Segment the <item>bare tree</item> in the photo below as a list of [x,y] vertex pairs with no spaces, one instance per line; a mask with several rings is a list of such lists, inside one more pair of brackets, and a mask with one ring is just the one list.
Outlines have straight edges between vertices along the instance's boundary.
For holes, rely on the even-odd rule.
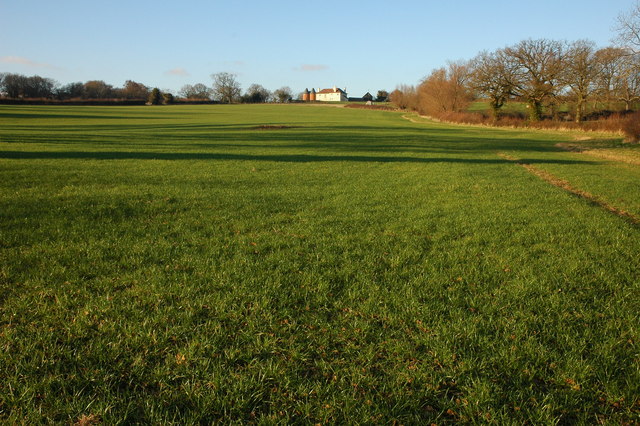
[[136,82],[131,80],[127,80],[121,92],[123,97],[129,99],[148,99],[150,91],[148,87],[141,83]]
[[390,101],[398,107],[402,109],[408,109],[412,110],[417,109],[417,91],[415,87],[410,85],[400,85],[389,95]]
[[235,102],[239,99],[241,92],[240,84],[236,81],[236,75],[228,72],[219,72],[221,73],[212,74],[211,77],[213,80],[213,94],[216,99],[224,103],[230,103]]
[[55,88],[57,84],[54,80],[36,75],[29,77],[19,74],[3,73],[0,79],[0,92],[11,98],[49,98],[53,97]]
[[38,75],[27,78],[27,90],[26,97],[39,98],[49,98],[53,97],[54,89],[57,84],[53,79],[39,76]]
[[512,90],[511,83],[512,79],[507,74],[509,68],[505,65],[504,54],[503,50],[490,53],[486,52],[482,52],[471,61],[470,67],[471,69],[469,83],[471,87],[476,93],[487,97],[492,111],[494,122],[499,118],[500,110],[509,98]]
[[467,86],[469,75],[469,67],[466,63],[458,62],[450,62],[447,68],[436,69],[428,76],[423,80],[418,89],[419,104],[420,112],[423,113],[436,115],[446,112],[457,112],[461,111],[468,106],[471,100],[471,94]]
[[274,91],[273,95],[278,102],[282,103],[286,103],[291,101],[293,97],[293,93],[290,87],[286,86],[284,86]]
[[101,80],[94,80],[85,82],[84,87],[83,93],[85,98],[92,99],[101,99],[112,98],[114,90],[112,86],[108,84]]
[[252,84],[247,90],[245,95],[242,98],[242,102],[247,103],[264,103],[270,101],[272,94],[269,90],[258,84]]
[[623,13],[618,16],[617,22],[618,40],[622,46],[626,47],[635,54],[640,54],[640,0],[632,8],[630,11]]
[[187,84],[183,86],[180,90],[178,94],[181,98],[190,99],[207,100],[211,98],[212,94],[212,90],[202,83],[198,83],[194,85]]
[[628,55],[623,57],[619,74],[614,79],[614,91],[618,99],[619,100],[625,103],[625,108],[627,111],[631,110],[632,103],[640,100],[640,55]]
[[576,104],[575,122],[581,122],[584,112],[584,108],[588,99],[598,90],[597,82],[599,73],[599,66],[596,54],[595,42],[587,40],[580,40],[571,44],[567,51],[564,70],[563,81],[570,89],[570,93],[575,100]]
[[61,100],[64,100],[76,98],[82,98],[84,93],[84,84],[80,82],[74,82],[63,86],[56,89],[56,97]]
[[598,96],[605,102],[608,109],[612,109],[612,103],[615,93],[615,84],[622,69],[624,58],[629,55],[629,51],[625,49],[614,47],[607,47],[597,51],[595,55],[598,65],[598,75],[597,79],[598,91]]
[[506,64],[509,70],[506,74],[510,79],[509,83],[513,90],[514,94],[523,97],[527,101],[531,121],[540,121],[542,114],[542,108],[545,102],[553,102],[560,90],[560,79],[563,73],[565,50],[563,43],[556,41],[543,39],[535,40],[530,39],[522,41],[514,46],[504,49]]
[[2,77],[2,84],[1,91],[6,94],[7,97],[12,98],[17,98],[25,96],[25,89],[27,77],[20,74],[4,73]]

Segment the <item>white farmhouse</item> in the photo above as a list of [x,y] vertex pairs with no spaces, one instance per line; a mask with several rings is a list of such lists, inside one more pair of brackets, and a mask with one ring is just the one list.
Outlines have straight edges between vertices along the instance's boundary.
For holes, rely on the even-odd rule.
[[316,100],[324,102],[345,102],[349,100],[347,95],[346,88],[344,90],[334,86],[333,88],[318,90],[316,93]]

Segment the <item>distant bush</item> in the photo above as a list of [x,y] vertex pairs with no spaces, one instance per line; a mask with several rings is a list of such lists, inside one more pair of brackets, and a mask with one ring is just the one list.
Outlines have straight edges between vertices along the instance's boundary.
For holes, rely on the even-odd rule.
[[418,108],[418,97],[415,86],[402,85],[390,94],[390,99],[392,103],[398,106],[398,108],[412,110],[416,111]]
[[163,100],[163,102],[165,105],[172,104],[174,103],[175,99],[172,93],[164,93],[162,94]]
[[153,88],[149,95],[147,104],[152,105],[157,105],[161,104],[162,94],[158,88]]

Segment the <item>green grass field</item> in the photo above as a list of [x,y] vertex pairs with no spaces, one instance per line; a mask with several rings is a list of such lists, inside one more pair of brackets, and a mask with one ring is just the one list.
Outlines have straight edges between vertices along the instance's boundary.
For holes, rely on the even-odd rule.
[[[480,423],[515,424],[638,423],[640,415],[640,165],[561,150],[554,144],[574,141],[573,134],[456,126],[402,118],[402,113],[326,107],[255,105],[251,106],[96,107],[0,106],[0,422],[7,423],[298,423]],[[531,171],[549,174],[597,198],[598,203],[553,185]],[[598,140],[593,145],[637,157],[639,147]]]

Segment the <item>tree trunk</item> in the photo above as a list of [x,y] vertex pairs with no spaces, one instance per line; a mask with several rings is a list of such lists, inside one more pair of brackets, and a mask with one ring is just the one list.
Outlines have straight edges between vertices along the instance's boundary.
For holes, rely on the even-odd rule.
[[490,102],[492,113],[493,122],[494,124],[498,122],[500,114],[500,109],[504,103],[497,99],[494,99],[494,100]]
[[540,101],[534,100],[530,100],[528,106],[530,110],[529,113],[530,121],[536,122],[540,121],[542,114],[542,105]]
[[582,120],[582,118],[584,106],[585,101],[581,98],[580,97],[577,101],[576,106],[576,111],[575,122],[579,124]]
[[555,121],[559,121],[559,108],[557,103],[553,102],[550,106],[552,115],[552,119]]
[[492,107],[492,115],[493,123],[497,123],[499,119],[500,111],[499,112],[499,107],[493,106]]

